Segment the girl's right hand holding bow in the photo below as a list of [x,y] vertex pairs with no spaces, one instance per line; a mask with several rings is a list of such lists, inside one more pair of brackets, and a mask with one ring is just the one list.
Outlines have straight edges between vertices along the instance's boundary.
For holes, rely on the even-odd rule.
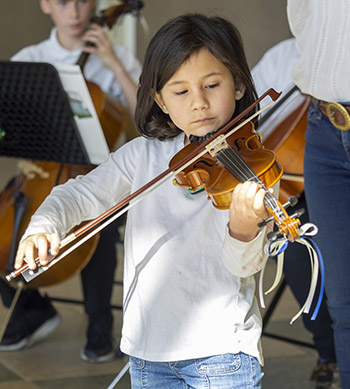
[[27,237],[21,242],[18,248],[15,261],[15,269],[19,269],[25,261],[27,263],[29,268],[33,270],[37,267],[35,259],[39,258],[41,266],[45,266],[58,254],[59,250],[60,242],[60,236],[56,233],[38,233]]

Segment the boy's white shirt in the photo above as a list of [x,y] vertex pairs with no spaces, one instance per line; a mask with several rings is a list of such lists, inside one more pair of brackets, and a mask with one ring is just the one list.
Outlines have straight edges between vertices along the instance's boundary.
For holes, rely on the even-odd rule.
[[[216,210],[205,192],[190,194],[186,189],[173,185],[171,178],[128,211],[125,240],[124,287],[124,311],[121,349],[126,354],[152,361],[171,361],[204,357],[218,354],[243,352],[256,357],[263,363],[260,344],[261,328],[261,319],[255,296],[254,274],[263,267],[267,258],[262,251],[266,241],[264,229],[251,243],[239,242],[228,235],[228,210]],[[32,218],[25,236],[41,232],[58,232],[62,238],[65,233],[82,220],[96,217],[167,169],[170,158],[184,146],[182,134],[176,138],[165,142],[136,138],[110,155],[109,159],[87,175],[70,180],[65,185],[56,187]]]
[[[72,50],[68,50],[62,47],[58,41],[57,36],[57,28],[52,28],[49,38],[37,44],[26,47],[22,49],[11,58],[12,61],[45,62],[52,64],[76,64],[82,52],[82,49]],[[127,102],[120,85],[116,80],[112,71],[105,66],[97,55],[90,55],[89,59],[84,69],[84,75],[87,80],[94,82],[106,93],[118,101],[121,101],[124,106],[127,107]],[[119,59],[130,76],[137,85],[141,70],[141,65],[130,50],[124,46],[114,45],[114,49]]]

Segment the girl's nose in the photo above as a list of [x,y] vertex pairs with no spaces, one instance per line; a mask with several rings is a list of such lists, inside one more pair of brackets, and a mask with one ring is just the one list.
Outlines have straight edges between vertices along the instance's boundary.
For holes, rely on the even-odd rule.
[[205,95],[204,91],[198,91],[193,93],[192,108],[194,110],[198,110],[206,108],[208,108],[209,104],[208,100]]

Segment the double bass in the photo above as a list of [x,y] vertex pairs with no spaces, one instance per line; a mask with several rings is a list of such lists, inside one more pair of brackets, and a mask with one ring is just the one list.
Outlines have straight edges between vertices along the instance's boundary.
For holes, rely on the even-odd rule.
[[[13,269],[13,263],[19,239],[23,234],[29,222],[31,216],[49,193],[53,187],[65,182],[69,179],[80,174],[86,174],[91,167],[52,162],[38,161],[29,162],[32,177],[22,173],[10,181],[0,195],[0,274],[4,274]],[[103,92],[99,86],[87,80],[87,85],[104,133],[110,152],[115,149],[126,124],[127,114],[121,104],[113,100]],[[80,272],[90,259],[94,252],[98,241],[98,234],[68,255],[65,261],[61,261],[55,268],[49,270],[25,287],[33,288],[46,287],[60,283]],[[120,16],[127,13],[137,13],[144,4],[140,1],[125,0],[122,4],[111,7],[101,13],[93,22],[112,27]],[[83,52],[78,62],[83,72],[89,54]]]
[[260,126],[267,122],[268,116],[275,112],[278,114],[272,120],[268,122],[268,133],[266,137],[263,137],[262,143],[266,148],[274,151],[279,162],[284,170],[280,183],[279,198],[283,204],[289,197],[295,195],[298,199],[304,191],[303,169],[303,165],[305,142],[305,134],[307,126],[307,115],[311,100],[310,96],[300,95],[296,103],[287,115],[282,116],[283,108],[283,104],[295,93],[299,93],[294,86],[290,91],[286,93],[285,98],[281,97],[281,101],[274,106],[260,121]]

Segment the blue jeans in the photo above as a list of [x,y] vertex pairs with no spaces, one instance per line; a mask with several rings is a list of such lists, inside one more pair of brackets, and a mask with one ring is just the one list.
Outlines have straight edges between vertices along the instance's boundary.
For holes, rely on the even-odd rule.
[[313,238],[320,248],[325,264],[325,289],[327,296],[327,304],[333,323],[334,335],[337,361],[343,388],[350,388],[350,254],[350,131],[344,132],[336,129],[330,122],[315,106],[310,105],[306,141],[304,166],[305,184],[305,191],[310,221],[318,226],[320,232]]
[[256,358],[247,355],[242,353],[237,354],[229,354],[219,355],[198,359],[187,360],[174,362],[152,362],[133,357],[130,357],[130,372],[132,389],[139,389],[143,388],[154,389],[188,389],[192,388],[201,389],[235,389],[261,388],[261,381],[263,374],[259,363]]

